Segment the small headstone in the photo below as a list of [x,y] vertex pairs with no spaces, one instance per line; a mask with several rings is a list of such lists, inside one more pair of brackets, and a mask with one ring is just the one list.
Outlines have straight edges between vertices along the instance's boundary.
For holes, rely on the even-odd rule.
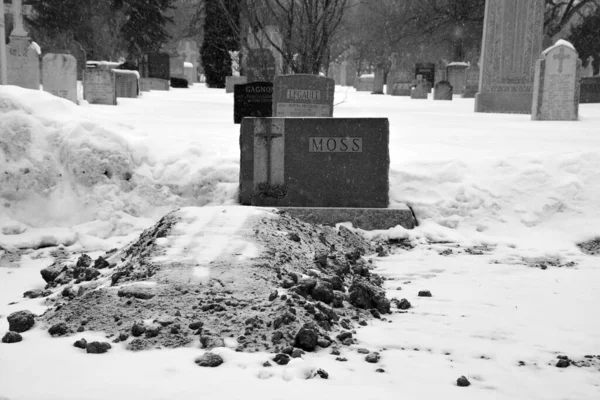
[[240,175],[240,203],[246,205],[263,206],[387,208],[389,204],[389,121],[382,118],[343,119],[325,118],[245,118],[242,122],[240,142],[241,150]]
[[[416,63],[415,66],[415,76],[418,82],[421,79],[429,83],[429,84],[432,89],[435,83],[435,78],[436,64],[432,63]],[[421,78],[418,78],[420,74]]]
[[302,74],[290,75],[277,76],[274,81],[273,98],[273,117],[332,117],[335,86],[333,79],[314,75]]
[[595,76],[597,77],[582,78],[580,92],[581,90],[580,99],[580,103],[600,103],[600,76]]
[[84,99],[91,104],[116,105],[115,75],[112,70],[98,68],[94,69],[90,68],[86,68],[84,72],[84,79],[83,83],[84,89]]
[[234,91],[234,86],[240,84],[245,84],[249,81],[248,80],[246,76],[227,76],[226,79],[226,93],[233,93]]
[[250,49],[248,52],[246,71],[248,82],[261,81],[273,82],[273,80],[276,74],[276,63],[275,58],[271,50],[267,49]]
[[115,92],[117,98],[137,98],[139,95],[139,73],[136,71],[124,70],[116,69],[112,71],[115,73]]
[[271,117],[272,113],[273,89],[273,83],[269,82],[251,82],[253,83],[235,85],[234,90],[234,123],[239,125],[244,117]]
[[481,60],[481,84],[475,100],[475,111],[490,113],[514,113],[529,114],[532,108],[533,92],[533,83],[535,71],[535,63],[541,52],[544,27],[544,15],[546,4],[545,0],[486,0]]
[[336,85],[341,85],[341,66],[339,63],[333,62],[329,64],[329,67],[327,76],[332,79],[334,79]]
[[44,91],[51,93],[56,96],[67,99],[77,104],[77,61],[72,55],[66,54],[53,54],[49,53],[44,56],[42,62],[42,67],[43,87]]
[[454,89],[454,94],[462,94],[464,90],[466,83],[466,71],[468,67],[469,69],[469,64],[464,62],[454,62],[447,65],[447,81],[451,84]]
[[184,68],[184,61],[183,57],[175,56],[177,57],[170,57],[170,78],[174,77],[179,78],[183,78],[185,77]]
[[170,80],[167,80],[155,78],[141,78],[141,82],[140,86],[148,90],[145,91],[157,90],[156,91],[170,91]]
[[585,78],[594,76],[594,65],[593,67],[594,58],[593,56],[589,56],[587,60],[587,64],[585,68],[582,71],[582,77],[586,77]]
[[436,64],[435,75],[435,82],[445,81],[449,80],[447,71],[447,67],[446,63],[442,60],[441,60]]
[[429,87],[429,83],[427,82],[420,82],[413,88],[410,95],[412,100],[413,99],[428,99],[428,94],[430,90]]
[[372,92],[374,87],[374,75],[372,74],[365,74],[367,75],[362,75],[358,78],[356,79],[355,84],[356,91],[361,92],[363,91]]
[[357,74],[357,70],[355,62],[351,60],[346,60],[341,63],[340,69],[340,78],[342,86],[349,86],[353,88]]
[[147,92],[151,91],[151,83],[149,80],[149,78],[140,78],[139,82],[140,86],[140,91],[143,92]]
[[453,86],[447,81],[441,81],[436,83],[434,91],[434,100],[453,100]]
[[372,94],[384,94],[384,70],[383,66],[379,65],[375,68],[374,77],[373,89]]
[[170,81],[170,58],[169,54],[165,53],[154,53],[146,55],[145,61],[147,72],[147,76],[142,75],[143,77],[154,78]]
[[198,80],[195,76],[196,72],[194,65],[190,62],[184,62],[184,76],[190,84],[192,84]]
[[480,70],[477,62],[472,62],[469,67],[466,71],[466,81],[465,88],[462,94],[462,98],[474,98],[479,88]]
[[40,90],[40,50],[38,46],[30,42],[29,37],[11,36],[9,45],[7,47],[7,76],[8,84],[18,86],[24,88],[36,90]]
[[580,87],[581,61],[575,49],[570,43],[560,39],[556,44],[543,52],[541,58],[537,60],[533,93],[532,120],[578,120],[580,93]]

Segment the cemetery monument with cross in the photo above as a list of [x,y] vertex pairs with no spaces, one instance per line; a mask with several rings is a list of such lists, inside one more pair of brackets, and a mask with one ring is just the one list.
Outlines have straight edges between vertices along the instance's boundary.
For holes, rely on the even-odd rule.
[[[39,48],[31,43],[27,32],[25,31],[23,23],[23,15],[32,15],[32,5],[27,5],[23,6],[22,0],[13,0],[12,4],[3,3],[3,0],[0,3],[0,81],[3,85],[12,84],[32,89],[39,90],[40,77],[39,62]],[[5,13],[9,13],[13,15],[13,29],[10,35],[10,42],[7,49],[6,45],[5,30]]]

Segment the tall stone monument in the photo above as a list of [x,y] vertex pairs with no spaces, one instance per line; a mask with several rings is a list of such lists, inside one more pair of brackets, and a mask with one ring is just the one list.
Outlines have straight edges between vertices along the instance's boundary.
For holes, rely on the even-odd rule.
[[556,120],[569,121],[578,120],[578,114],[580,98],[581,61],[575,48],[567,41],[559,40],[556,44],[543,52],[541,58],[537,61],[536,66],[534,85],[534,94],[532,112],[532,120]]
[[533,97],[533,83],[536,60],[542,49],[545,4],[545,0],[486,0],[483,40],[482,45],[482,59],[479,89],[475,102],[475,112],[500,113],[516,113],[527,114],[531,112]]
[[40,90],[40,61],[41,51],[37,44],[32,43],[23,25],[23,14],[29,14],[31,11],[31,6],[24,8],[21,0],[15,0],[10,10],[13,14],[14,22],[14,27],[10,35],[10,42],[8,46],[7,57],[7,76],[8,84],[36,90]]

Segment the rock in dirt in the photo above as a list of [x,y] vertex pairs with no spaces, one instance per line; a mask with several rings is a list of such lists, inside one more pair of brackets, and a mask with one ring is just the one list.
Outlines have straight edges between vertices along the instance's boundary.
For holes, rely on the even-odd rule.
[[52,326],[48,329],[48,333],[52,336],[63,336],[69,333],[70,332],[69,328],[67,324],[63,322],[61,322]]
[[328,282],[320,280],[322,281],[318,281],[311,293],[312,298],[317,301],[321,301],[326,304],[331,304],[334,299],[334,294],[332,284]]
[[43,297],[47,297],[51,295],[53,291],[47,290],[38,289],[34,290],[30,290],[23,293],[23,297],[33,299]]
[[83,338],[74,342],[73,346],[82,349],[86,349],[87,345],[87,341]]
[[269,301],[274,301],[278,296],[278,292],[279,291],[275,290],[272,292],[271,293],[268,298]]
[[203,348],[208,349],[212,349],[221,347],[225,347],[225,345],[224,340],[219,337],[207,336],[201,336],[200,338],[200,342]]
[[87,254],[82,254],[78,259],[76,263],[76,268],[87,268],[91,266],[92,260]]
[[418,291],[418,297],[432,297],[432,295],[430,291],[428,290]]
[[142,286],[131,285],[121,288],[118,292],[118,296],[121,297],[131,298],[131,297],[143,300],[147,300],[153,298],[155,295],[152,289]]
[[457,379],[457,386],[462,387],[466,387],[470,386],[470,382],[469,381],[465,376],[462,376]]
[[108,343],[106,342],[99,342],[95,341],[95,342],[88,343],[86,346],[86,352],[89,354],[101,354],[105,353],[113,347]]
[[378,310],[381,313],[390,313],[390,301],[386,298],[384,290],[368,282],[367,280],[359,278],[353,282],[349,289],[349,302],[356,307],[367,310],[374,308]]
[[396,299],[394,299],[392,300],[398,309],[403,310],[407,310],[411,308],[412,306],[410,302],[406,299],[404,298],[399,301]]
[[94,261],[94,268],[99,269],[109,268],[110,267],[110,263],[101,256]]
[[295,337],[295,346],[303,350],[308,351],[312,351],[316,348],[319,334],[318,329],[313,323],[306,323],[300,329],[297,333]]
[[326,371],[322,369],[318,369],[316,373],[316,375],[323,379],[328,379],[329,375]]
[[352,334],[352,333],[348,331],[344,331],[337,335],[336,338],[341,342],[349,338],[351,339],[353,335]]
[[385,373],[385,369],[381,368],[377,368],[375,372],[380,373]]
[[136,323],[132,326],[131,331],[132,336],[137,337],[143,335],[146,331],[145,325]]
[[199,321],[194,321],[188,325],[189,329],[196,331],[201,330],[204,324],[202,323],[204,322]]
[[206,352],[206,353],[196,359],[195,362],[198,366],[205,367],[212,367],[212,368],[220,366],[224,361],[221,356],[218,355],[210,352]]
[[379,353],[375,352],[371,353],[370,353],[365,357],[365,361],[366,361],[370,363],[376,363],[380,360],[380,356]]
[[19,333],[26,332],[34,326],[35,322],[35,316],[31,311],[27,310],[23,310],[21,311],[15,312],[9,315],[7,318],[9,325],[9,331]]
[[290,360],[290,356],[286,354],[280,353],[273,358],[273,360],[274,362],[279,365],[286,365],[288,364]]
[[291,357],[294,358],[300,358],[306,353],[303,350],[299,349],[296,348],[295,350],[294,348],[291,354]]
[[10,331],[6,333],[2,339],[2,343],[8,343],[6,344],[21,342],[23,338],[22,337],[19,333],[11,331]]
[[566,368],[570,366],[571,365],[571,361],[568,359],[559,359],[556,365],[557,368]]

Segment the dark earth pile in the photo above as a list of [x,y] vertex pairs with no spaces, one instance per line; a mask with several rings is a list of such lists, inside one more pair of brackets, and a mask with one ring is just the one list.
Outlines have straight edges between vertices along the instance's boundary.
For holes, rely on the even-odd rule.
[[382,288],[383,278],[371,272],[373,265],[363,257],[375,253],[383,254],[385,250],[349,229],[315,226],[298,221],[285,213],[257,218],[249,222],[248,238],[262,250],[258,257],[240,260],[230,257],[211,262],[209,280],[200,281],[194,278],[191,265],[177,261],[157,261],[156,257],[166,255],[167,249],[164,244],[182,218],[174,211],[142,234],[138,240],[119,251],[114,251],[95,260],[85,255],[69,259],[61,258],[41,272],[49,290],[60,294],[48,298],[49,309],[40,319],[49,326],[51,334],[60,336],[88,331],[103,331],[114,343],[125,342],[128,349],[137,350],[160,347],[179,347],[199,342],[203,348],[221,347],[226,344],[244,352],[265,351],[291,353],[292,347],[306,351],[327,347],[336,341],[348,345],[354,342],[352,330],[369,320],[390,312],[390,304]]

